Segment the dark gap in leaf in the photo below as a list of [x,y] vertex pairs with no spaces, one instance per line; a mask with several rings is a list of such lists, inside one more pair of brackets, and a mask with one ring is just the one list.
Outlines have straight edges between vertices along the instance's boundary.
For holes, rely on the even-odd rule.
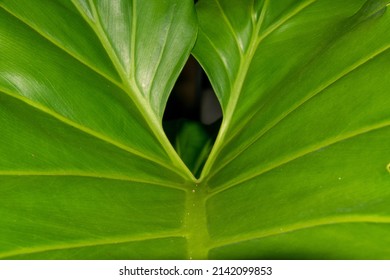
[[199,114],[200,110],[201,98],[201,87],[202,71],[194,58],[190,57],[183,69],[177,80],[168,100],[164,114],[163,120],[179,119],[183,118],[193,120],[199,120],[200,115]]
[[219,130],[222,119],[222,111],[218,100],[204,71],[195,59],[191,56],[182,71],[176,83],[168,100],[164,114],[163,121],[164,130],[173,146],[188,168],[192,171],[195,176],[199,175],[214,143]]

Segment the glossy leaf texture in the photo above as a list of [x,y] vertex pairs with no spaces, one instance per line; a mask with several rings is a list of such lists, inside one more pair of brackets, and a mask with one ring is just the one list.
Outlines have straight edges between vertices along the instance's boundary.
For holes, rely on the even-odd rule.
[[198,2],[199,33],[194,53],[209,76],[223,109],[224,118],[218,138],[200,179],[209,191],[204,202],[208,220],[210,258],[333,259],[390,258],[390,233],[390,97],[390,14],[387,10],[389,1],[285,0],[281,1],[203,0]]
[[[121,259],[244,258],[301,259],[390,259],[390,203],[390,70],[390,14],[387,10],[388,0],[199,0],[195,7],[192,0],[122,0],[108,1],[86,0],[50,0],[22,1],[0,0],[0,259]],[[208,157],[212,137],[199,125],[185,122],[171,145],[162,128],[162,116],[169,93],[191,51],[205,69],[220,101],[224,117],[217,139]],[[204,163],[199,179],[192,174],[199,172]]]
[[186,258],[185,241],[182,226],[186,192],[193,176],[175,152],[164,133],[161,122],[166,101],[175,81],[188,57],[195,41],[197,31],[195,10],[192,1],[129,1],[125,0],[109,1],[61,0],[15,1],[0,0],[0,118],[1,122],[0,155],[0,258]]

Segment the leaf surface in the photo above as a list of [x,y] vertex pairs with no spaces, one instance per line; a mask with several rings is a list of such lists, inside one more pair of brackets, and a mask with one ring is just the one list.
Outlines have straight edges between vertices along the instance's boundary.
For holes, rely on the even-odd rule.
[[[22,1],[0,0],[0,259],[180,259],[184,258],[351,259],[389,259],[390,253],[388,248],[390,216],[390,100],[390,49],[388,0],[280,0],[199,0],[195,8],[191,0],[127,0],[105,1],[83,0],[53,0]],[[221,104],[224,117],[215,144],[210,153],[211,136],[200,125],[184,122],[176,136],[173,148],[163,130],[162,118],[166,102],[174,83],[191,51],[206,71]]]
[[[210,191],[205,200],[212,258],[323,258],[389,258],[389,251],[381,245],[390,241],[386,233],[390,219],[390,177],[388,166],[390,159],[390,114],[389,83],[390,39],[388,32],[390,17],[386,7],[389,1],[347,1],[321,0],[287,1],[236,1],[214,0],[199,2],[197,6],[200,28],[194,54],[206,71],[222,105],[224,118],[218,138],[200,178]],[[356,245],[359,239],[366,240]]]
[[124,258],[186,258],[183,224],[187,184],[193,180],[193,176],[172,148],[162,129],[162,113],[169,93],[187,58],[194,43],[196,34],[195,14],[191,1],[33,1],[0,1],[0,117],[1,121],[0,158],[0,258]]

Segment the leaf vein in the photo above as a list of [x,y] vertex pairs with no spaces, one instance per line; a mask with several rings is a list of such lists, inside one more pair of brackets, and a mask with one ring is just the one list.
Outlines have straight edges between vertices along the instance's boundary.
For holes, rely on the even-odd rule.
[[46,114],[67,125],[85,133],[93,137],[116,147],[126,152],[139,157],[156,163],[168,169],[180,174],[176,169],[171,167],[171,165],[164,162],[154,157],[146,155],[144,152],[138,151],[128,146],[97,132],[90,128],[84,126],[69,119],[64,116],[59,114],[44,106],[31,100],[17,94],[18,93],[13,93],[5,89],[0,88],[0,92],[4,94],[19,100],[24,103],[24,104],[36,109],[41,112]]
[[231,180],[225,184],[216,189],[210,192],[207,198],[208,199],[217,194],[227,190],[237,185],[260,176],[275,169],[312,153],[322,149],[338,143],[342,141],[348,140],[380,129],[384,129],[390,126],[390,121],[388,120],[382,123],[370,126],[357,131],[353,131],[330,139],[326,139],[323,141],[305,149],[297,152],[286,159],[280,161],[257,172],[243,177],[243,178],[235,180]]
[[[132,100],[145,120],[148,126],[165,151],[175,167],[178,168],[175,172],[185,178],[195,181],[195,178],[177,154],[166,136],[162,127],[161,121],[156,114],[137,84],[134,74],[128,77],[126,72],[117,54],[114,49],[112,44],[107,37],[107,35],[98,18],[97,14],[96,6],[90,1],[93,12],[96,19],[97,23],[92,22],[82,11],[82,9],[76,4],[75,4],[77,8],[98,37],[122,80],[126,93],[129,99]],[[132,1],[132,30],[130,46],[131,55],[130,62],[133,66],[133,71],[135,66],[135,49],[136,13],[136,0]]]
[[354,216],[341,216],[322,218],[315,220],[308,221],[300,223],[291,224],[286,226],[281,226],[265,230],[261,230],[238,236],[217,240],[211,243],[209,249],[214,249],[220,247],[231,245],[237,243],[248,241],[256,239],[260,239],[272,237],[277,236],[282,234],[291,233],[307,229],[311,229],[324,226],[328,226],[344,224],[355,224],[359,223],[380,224],[390,224],[390,217],[383,216],[365,215],[359,215]]
[[43,253],[53,251],[62,250],[79,249],[87,247],[91,247],[113,245],[117,245],[135,242],[140,242],[144,241],[160,239],[184,237],[183,233],[177,230],[175,231],[170,231],[166,232],[145,234],[136,236],[127,236],[105,239],[89,241],[82,241],[66,244],[56,244],[49,246],[43,246],[26,248],[0,253],[0,259],[6,259],[13,258],[19,256],[29,255]]
[[277,22],[272,25],[267,29],[265,31],[262,35],[258,37],[257,46],[266,38],[274,32],[285,23],[294,17],[316,2],[318,1],[316,0],[310,0],[306,2],[305,2],[301,5],[300,5],[289,13],[283,17]]
[[[292,113],[300,108],[309,102],[313,98],[317,96],[321,93],[327,89],[352,73],[356,70],[360,68],[365,66],[369,61],[371,61],[390,49],[390,45],[388,45],[383,48],[374,52],[342,71],[340,75],[334,77],[328,81],[324,83],[318,87],[313,91],[306,96],[301,102],[290,108],[281,115],[275,121],[271,123],[252,138],[247,140],[247,142],[242,144],[235,152],[233,150],[232,156],[225,160],[214,172],[212,176],[231,162],[256,142],[267,133],[277,126],[281,122],[289,117]],[[252,114],[245,120],[242,121],[243,124],[238,127],[232,135],[226,140],[225,144],[233,140],[246,125],[262,108],[266,106],[266,103],[261,106]]]
[[0,177],[3,176],[16,177],[21,176],[30,177],[76,177],[96,179],[100,179],[118,181],[146,184],[159,186],[167,188],[172,189],[182,190],[187,192],[188,188],[184,186],[179,184],[169,183],[165,183],[160,180],[156,181],[145,180],[141,179],[133,178],[123,175],[117,174],[106,174],[101,172],[97,173],[90,173],[82,171],[61,170],[61,171],[55,170],[57,171],[12,171],[0,170]]
[[237,34],[234,29],[231,22],[228,18],[219,1],[220,0],[213,0],[216,2],[217,6],[220,11],[222,16],[228,27],[233,36],[237,46],[242,56],[244,49],[244,47],[241,41],[238,37]]
[[123,85],[106,74],[95,67],[86,60],[81,56],[69,49],[64,45],[63,45],[53,37],[51,37],[47,35],[40,30],[39,30],[37,26],[34,26],[29,23],[23,18],[22,18],[15,14],[14,13],[3,6],[0,7],[7,12],[9,14],[14,17],[34,31],[39,35],[49,42],[75,59],[97,74],[116,86],[124,90]]

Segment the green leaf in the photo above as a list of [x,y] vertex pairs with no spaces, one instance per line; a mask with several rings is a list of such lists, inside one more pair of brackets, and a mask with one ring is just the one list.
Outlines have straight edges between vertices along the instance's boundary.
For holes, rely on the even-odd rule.
[[50,0],[28,1],[2,1],[0,3],[0,117],[1,121],[0,158],[0,258],[182,258],[186,256],[184,235],[182,227],[187,184],[193,180],[193,176],[172,148],[163,131],[161,122],[163,110],[171,89],[189,55],[196,38],[196,20],[192,1],[54,1]]
[[388,35],[390,15],[386,10],[387,1],[338,1],[334,0],[278,1],[240,1],[214,0],[198,2],[198,9],[200,28],[194,54],[208,74],[223,108],[224,118],[219,136],[203,171],[201,179],[209,188],[206,204],[212,258],[336,258],[390,258],[390,252],[387,245],[390,241],[388,233],[390,220],[390,175],[386,167],[390,161],[390,102],[388,90],[390,86],[390,39]]
[[[263,0],[200,0],[195,8],[192,0],[123,0],[107,1],[85,0],[0,0],[0,259],[180,259],[184,258],[361,259],[388,259],[390,238],[390,101],[388,91],[390,87],[390,14],[387,10],[388,0]],[[206,71],[221,104],[224,117],[217,139],[208,157],[212,137],[198,124],[184,122],[173,138],[176,152],[163,131],[162,118],[168,96],[191,51]],[[198,174],[204,163],[199,179],[192,174]]]

